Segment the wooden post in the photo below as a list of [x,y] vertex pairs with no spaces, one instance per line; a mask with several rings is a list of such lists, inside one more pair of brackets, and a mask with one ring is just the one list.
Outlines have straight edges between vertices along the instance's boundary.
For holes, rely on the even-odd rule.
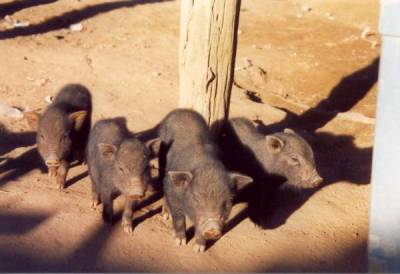
[[179,67],[180,84],[179,99],[179,107],[190,108],[195,110],[201,113],[211,127],[214,133],[218,133],[222,123],[228,118],[231,92],[234,76],[234,70],[237,42],[237,32],[240,8],[240,0],[181,0],[180,44]]

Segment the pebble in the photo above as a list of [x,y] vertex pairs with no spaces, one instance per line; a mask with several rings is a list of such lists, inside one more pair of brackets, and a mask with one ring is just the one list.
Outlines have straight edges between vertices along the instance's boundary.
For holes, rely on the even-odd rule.
[[368,26],[364,28],[360,36],[364,39],[370,36],[376,34],[372,31],[371,27]]
[[79,32],[83,30],[83,25],[81,23],[77,23],[75,24],[71,24],[69,27],[70,30],[74,32]]
[[5,104],[0,103],[0,116],[5,116],[13,118],[21,118],[23,117],[23,113],[18,109],[14,107],[9,106]]
[[16,22],[12,25],[16,28],[21,28],[30,26],[30,22],[26,21],[21,21],[23,22]]
[[54,99],[53,96],[49,95],[45,97],[45,101],[48,103],[52,103],[53,99]]

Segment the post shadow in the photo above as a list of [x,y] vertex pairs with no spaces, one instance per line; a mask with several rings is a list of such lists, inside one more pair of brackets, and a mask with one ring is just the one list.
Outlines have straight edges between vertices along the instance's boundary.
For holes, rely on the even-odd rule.
[[20,0],[18,1],[14,0],[14,1],[6,3],[0,4],[0,18],[2,18],[6,16],[7,15],[11,15],[21,10],[41,5],[49,4],[57,1],[59,0]]
[[[354,137],[349,135],[339,135],[315,132],[318,128],[322,127],[335,118],[338,113],[348,111],[367,94],[378,78],[379,62],[379,57],[367,66],[343,78],[332,90],[328,98],[323,100],[315,107],[298,116],[292,113],[282,121],[271,125],[266,125],[261,121],[256,121],[258,130],[263,134],[269,134],[280,131],[287,127],[293,128],[310,143],[314,151],[318,171],[324,181],[318,188],[302,190],[283,186],[284,178],[267,173],[260,162],[256,158],[253,151],[242,143],[232,128],[227,124],[220,140],[224,161],[227,167],[231,170],[242,172],[254,178],[254,183],[239,192],[234,202],[246,202],[248,206],[248,216],[253,222],[263,229],[272,229],[280,226],[315,193],[327,185],[340,181],[347,181],[351,183],[361,185],[370,183],[370,179],[372,156],[372,148],[358,148],[354,143]],[[227,226],[228,231],[243,220],[247,215],[242,213],[240,218],[233,218]]]
[[105,224],[99,226],[81,243],[65,257],[54,260],[49,260],[46,256],[39,253],[32,252],[32,250],[28,248],[13,246],[9,248],[4,248],[0,249],[0,257],[2,261],[0,265],[0,271],[3,272],[95,272],[104,270],[99,268],[99,258],[109,239],[114,229],[112,226]]
[[274,132],[281,131],[286,127],[296,128],[311,133],[324,126],[330,121],[336,117],[339,113],[351,110],[359,101],[363,99],[377,81],[379,68],[380,57],[376,57],[370,64],[343,78],[330,92],[329,96],[320,102],[315,106],[306,111],[302,114],[298,115],[286,110],[288,114],[282,121],[274,124],[268,125],[263,124],[262,121],[255,120],[258,125],[259,130],[264,134],[268,134]]
[[34,145],[36,142],[36,132],[31,131],[27,132],[22,132],[18,133],[9,131],[1,122],[0,124],[0,156],[1,156],[19,147],[25,147]]
[[47,214],[27,213],[20,214],[0,212],[0,235],[22,235],[27,233],[34,229],[42,223],[47,219],[51,217],[51,214]]
[[67,188],[71,186],[81,180],[85,178],[89,175],[88,171],[85,171],[69,179],[65,182],[64,188]]
[[0,40],[9,39],[22,36],[27,36],[47,33],[48,32],[65,28],[68,28],[71,24],[78,23],[84,20],[95,16],[99,14],[108,12],[116,9],[133,7],[137,5],[150,4],[159,2],[172,1],[170,0],[123,0],[125,1],[108,2],[94,5],[84,8],[67,12],[64,13],[58,16],[53,17],[41,23],[35,24],[25,27],[17,28],[1,31],[0,32]]
[[10,181],[15,180],[29,172],[35,169],[40,169],[43,174],[47,169],[42,161],[36,148],[32,148],[19,156],[13,159],[9,159],[4,163],[0,165],[0,174],[7,173],[0,178],[0,186],[4,186],[6,184]]

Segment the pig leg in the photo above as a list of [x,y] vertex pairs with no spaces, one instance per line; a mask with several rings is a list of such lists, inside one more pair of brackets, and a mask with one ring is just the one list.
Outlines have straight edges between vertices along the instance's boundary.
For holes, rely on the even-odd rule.
[[173,213],[172,216],[172,220],[175,233],[175,239],[176,243],[178,246],[182,245],[186,245],[187,241],[186,240],[186,227],[185,218],[184,214],[180,213]]
[[136,202],[135,200],[130,199],[127,197],[126,196],[125,203],[122,219],[122,224],[121,222],[124,231],[128,234],[132,234],[133,232],[132,217],[133,219],[133,207],[135,206]]
[[76,155],[77,163],[81,165],[85,165],[87,164],[86,159],[85,151],[83,148],[82,150],[78,150],[76,153]]
[[96,209],[97,207],[97,205],[99,205],[101,201],[100,200],[100,196],[95,189],[93,185],[92,184],[91,195],[91,201],[90,206],[92,209]]
[[197,252],[204,252],[206,248],[206,241],[202,235],[199,229],[196,228],[195,236],[195,240],[194,251]]
[[60,163],[60,165],[57,170],[57,174],[56,178],[57,188],[61,191],[64,187],[68,170],[69,168],[69,164],[67,161],[63,160]]
[[168,220],[170,217],[170,211],[167,203],[165,198],[163,198],[163,202],[161,216],[164,218],[162,219]]
[[104,221],[107,222],[112,223],[113,215],[113,200],[110,194],[102,194],[101,196],[101,200],[103,204],[103,209],[102,213]]

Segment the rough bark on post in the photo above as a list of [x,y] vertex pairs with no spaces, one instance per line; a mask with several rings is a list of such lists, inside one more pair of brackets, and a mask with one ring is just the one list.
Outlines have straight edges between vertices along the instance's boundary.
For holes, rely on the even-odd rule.
[[179,68],[180,81],[179,102],[179,107],[191,108],[201,113],[216,134],[218,132],[223,121],[228,118],[231,92],[234,74],[234,69],[237,41],[237,34],[240,6],[240,0],[181,0],[180,45]]

